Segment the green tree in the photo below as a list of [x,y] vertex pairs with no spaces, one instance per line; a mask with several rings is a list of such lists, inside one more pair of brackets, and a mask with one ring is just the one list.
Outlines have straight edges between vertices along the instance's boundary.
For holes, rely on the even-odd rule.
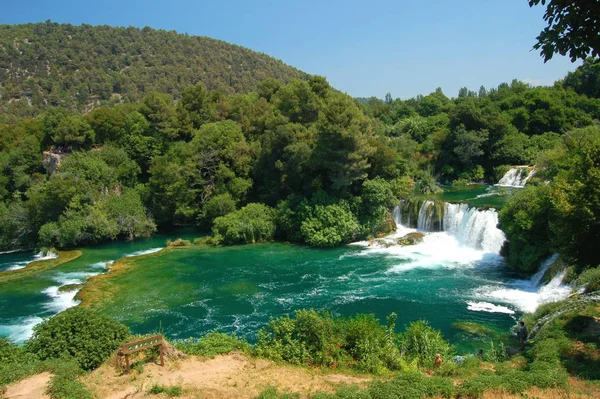
[[529,0],[530,7],[548,3],[543,19],[548,22],[548,26],[544,28],[538,37],[534,49],[539,50],[546,63],[555,54],[568,55],[573,63],[577,59],[584,59],[589,55],[596,57],[600,55],[600,40],[597,29],[600,24],[600,3],[595,0],[577,0],[573,1],[555,0]]

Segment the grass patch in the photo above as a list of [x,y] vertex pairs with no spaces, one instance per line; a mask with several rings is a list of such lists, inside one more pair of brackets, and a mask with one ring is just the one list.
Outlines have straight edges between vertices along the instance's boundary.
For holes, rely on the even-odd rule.
[[155,383],[149,390],[148,393],[155,395],[161,394],[163,393],[170,397],[176,397],[181,396],[181,395],[183,391],[182,387],[179,385],[166,386],[159,384]]
[[39,273],[62,265],[80,257],[83,253],[77,249],[72,251],[56,251],[59,257],[52,259],[33,261],[24,268],[16,270],[0,272],[0,283],[12,282],[27,278],[31,278]]
[[192,339],[176,342],[174,347],[189,355],[194,355],[214,358],[216,355],[229,353],[233,351],[241,351],[249,354],[252,350],[252,346],[244,340],[236,337],[237,336],[214,331],[205,335],[199,339]]

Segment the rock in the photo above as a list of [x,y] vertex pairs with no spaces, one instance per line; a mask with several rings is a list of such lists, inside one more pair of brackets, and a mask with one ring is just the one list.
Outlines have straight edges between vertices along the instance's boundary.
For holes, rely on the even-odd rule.
[[84,284],[66,284],[68,285],[64,285],[58,288],[58,293],[63,293],[75,291],[79,290],[83,285]]
[[423,242],[424,234],[425,233],[418,232],[414,232],[406,235],[398,239],[397,242],[400,245],[415,245]]
[[49,175],[52,175],[60,166],[64,157],[64,154],[58,154],[48,151],[43,151],[43,158],[42,162],[44,167]]

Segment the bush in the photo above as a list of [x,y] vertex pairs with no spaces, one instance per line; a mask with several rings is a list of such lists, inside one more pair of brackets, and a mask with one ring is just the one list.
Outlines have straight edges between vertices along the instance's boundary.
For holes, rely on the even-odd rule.
[[340,360],[341,348],[344,342],[339,326],[330,313],[311,310],[297,310],[294,314],[294,320],[287,316],[271,320],[266,327],[260,330],[257,336],[258,340],[256,348],[258,354],[275,360],[282,360],[297,364],[306,364],[324,366],[333,366]]
[[238,338],[234,335],[230,335],[213,331],[196,340],[190,339],[184,341],[176,342],[175,347],[187,354],[209,357],[213,358],[217,355],[224,354],[237,350],[245,352],[251,352],[251,346],[244,340]]
[[26,349],[42,360],[55,358],[74,357],[83,370],[91,370],[97,367],[103,362],[126,340],[130,333],[127,327],[111,319],[99,315],[85,308],[77,307],[70,309],[51,318],[34,327],[34,333],[32,337],[26,344]]
[[182,238],[177,238],[177,239],[173,241],[169,240],[166,241],[166,245],[170,247],[174,247],[191,246],[192,244],[189,240],[181,239]]
[[6,362],[10,361],[15,360],[22,354],[20,347],[12,342],[6,338],[0,337],[0,362]]
[[310,214],[301,224],[300,228],[304,241],[310,245],[318,247],[333,247],[348,242],[353,239],[360,230],[360,226],[357,219],[347,206],[338,204],[330,205],[316,205],[311,207]]
[[599,267],[587,269],[580,274],[575,283],[576,286],[581,287],[585,287],[585,292],[587,293],[600,290],[600,265]]
[[265,205],[256,203],[252,203],[239,210],[217,218],[213,221],[213,233],[215,237],[219,237],[223,243],[229,245],[247,243],[263,242],[273,240],[275,229],[275,211],[271,208]]
[[449,359],[453,353],[453,348],[443,337],[440,331],[433,329],[424,319],[416,322],[412,322],[400,337],[400,346],[402,355],[412,359],[416,359],[420,367],[431,367],[433,364],[437,353],[439,353],[443,359]]

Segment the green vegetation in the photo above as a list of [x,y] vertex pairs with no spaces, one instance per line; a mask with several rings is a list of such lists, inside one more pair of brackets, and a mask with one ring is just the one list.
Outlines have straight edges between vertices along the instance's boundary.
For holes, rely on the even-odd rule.
[[202,81],[209,89],[227,93],[245,93],[256,90],[259,82],[267,78],[275,78],[286,82],[295,79],[307,78],[306,74],[264,54],[214,39],[149,28],[119,27],[59,24],[48,21],[44,23],[0,26],[0,79],[3,83],[0,93],[0,123],[14,121],[16,117],[35,116],[48,106],[58,106],[74,111],[88,111],[100,104],[113,104],[121,101],[134,102],[142,98],[151,91],[165,92],[180,99],[184,88]]
[[308,365],[337,368],[354,368],[363,372],[379,374],[391,371],[431,366],[438,352],[447,359],[454,350],[444,339],[439,331],[433,329],[424,321],[411,323],[403,334],[396,334],[395,329],[396,316],[393,312],[387,319],[388,325],[383,327],[373,315],[359,315],[349,318],[335,317],[329,313],[312,310],[297,310],[292,318],[288,316],[272,319],[267,326],[258,332],[255,350],[258,356],[299,365]]
[[161,385],[156,383],[147,391],[151,394],[156,395],[164,393],[169,397],[176,397],[181,396],[182,392],[183,391],[181,386],[178,385],[166,386]]
[[61,313],[54,317],[43,322],[35,327],[33,337],[26,343],[26,350],[35,354],[41,360],[69,357],[75,358],[81,368],[85,370],[91,370],[96,368],[110,356],[130,334],[128,328],[108,318],[96,314],[85,308],[75,307]]
[[581,129],[576,129],[563,136],[555,147],[540,154],[538,165],[543,168],[539,173],[540,177],[552,182],[548,185],[530,186],[515,195],[500,212],[500,227],[506,234],[509,241],[505,253],[510,264],[522,270],[533,271],[538,267],[540,261],[551,252],[559,252],[567,261],[576,265],[578,272],[600,264],[600,258],[595,248],[600,236],[599,224],[600,218],[600,193],[598,189],[600,182],[600,169],[598,163],[600,156],[600,127],[593,126]]
[[217,355],[224,354],[234,351],[239,351],[249,353],[251,350],[251,346],[245,341],[236,337],[235,335],[230,335],[213,331],[205,335],[198,339],[189,339],[182,341],[178,341],[174,344],[176,348],[187,354],[213,358]]

